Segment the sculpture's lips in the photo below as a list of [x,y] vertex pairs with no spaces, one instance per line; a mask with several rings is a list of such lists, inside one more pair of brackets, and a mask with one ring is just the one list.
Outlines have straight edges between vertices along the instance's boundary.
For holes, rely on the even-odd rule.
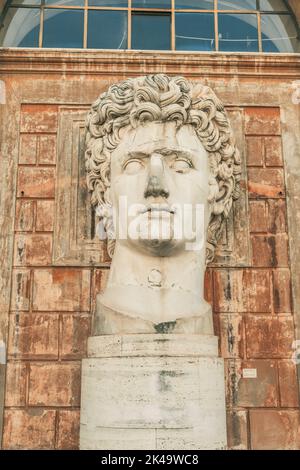
[[175,211],[171,208],[169,206],[159,205],[152,205],[145,208],[145,209],[141,211],[141,214],[144,214],[148,212],[150,213],[165,212],[175,215]]

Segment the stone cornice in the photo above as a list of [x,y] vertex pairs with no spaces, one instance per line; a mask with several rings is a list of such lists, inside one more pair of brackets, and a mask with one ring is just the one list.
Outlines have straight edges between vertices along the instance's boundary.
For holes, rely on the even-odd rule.
[[279,54],[207,53],[156,52],[148,51],[104,51],[84,50],[42,49],[0,48],[0,72],[12,74],[83,74],[92,74],[110,75],[114,73],[130,75],[137,75],[146,73],[161,72],[172,74],[183,74],[190,77],[202,75],[217,76],[268,77],[278,79],[282,77],[300,78],[300,54]]

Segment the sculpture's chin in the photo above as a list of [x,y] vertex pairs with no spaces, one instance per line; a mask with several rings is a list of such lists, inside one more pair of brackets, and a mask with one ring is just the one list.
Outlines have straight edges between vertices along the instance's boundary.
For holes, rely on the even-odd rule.
[[150,215],[146,213],[138,216],[132,225],[129,224],[128,236],[127,243],[133,248],[153,256],[169,256],[182,244],[182,240],[176,239],[175,235],[173,214],[162,212],[156,212]]
[[158,213],[149,218],[144,215],[137,218],[133,231],[132,228],[128,232],[128,239],[124,242],[134,249],[153,256],[164,257],[174,255],[180,251],[184,251],[187,241],[193,241],[193,236],[187,240],[181,232],[175,229],[176,226],[181,227],[182,221],[175,218],[173,214]]
[[153,256],[163,257],[170,256],[176,254],[176,252],[181,251],[184,249],[185,242],[183,240],[171,239],[165,240],[167,239],[141,239],[136,240],[130,240],[130,245],[136,249],[138,249],[143,252]]

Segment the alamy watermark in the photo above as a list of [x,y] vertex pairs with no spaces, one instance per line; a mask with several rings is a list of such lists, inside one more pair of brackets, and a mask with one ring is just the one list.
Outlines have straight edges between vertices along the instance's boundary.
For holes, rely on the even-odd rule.
[[[107,238],[123,240],[127,239],[136,240],[181,240],[185,241],[185,249],[188,251],[200,251],[203,247],[205,243],[205,209],[204,204],[175,204],[169,205],[168,203],[158,204],[139,204],[141,203],[128,204],[127,196],[119,196],[118,208],[105,206],[104,210],[100,205],[95,212],[100,218],[96,230],[98,237],[102,240]],[[107,219],[112,219],[113,223],[113,230],[105,231]]]

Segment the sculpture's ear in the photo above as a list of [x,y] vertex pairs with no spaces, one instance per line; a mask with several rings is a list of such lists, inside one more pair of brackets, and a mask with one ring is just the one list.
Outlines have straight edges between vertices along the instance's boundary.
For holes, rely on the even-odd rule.
[[213,205],[216,200],[219,193],[219,188],[218,183],[215,177],[211,175],[209,178],[209,192],[208,201],[211,205],[212,208],[213,206]]

